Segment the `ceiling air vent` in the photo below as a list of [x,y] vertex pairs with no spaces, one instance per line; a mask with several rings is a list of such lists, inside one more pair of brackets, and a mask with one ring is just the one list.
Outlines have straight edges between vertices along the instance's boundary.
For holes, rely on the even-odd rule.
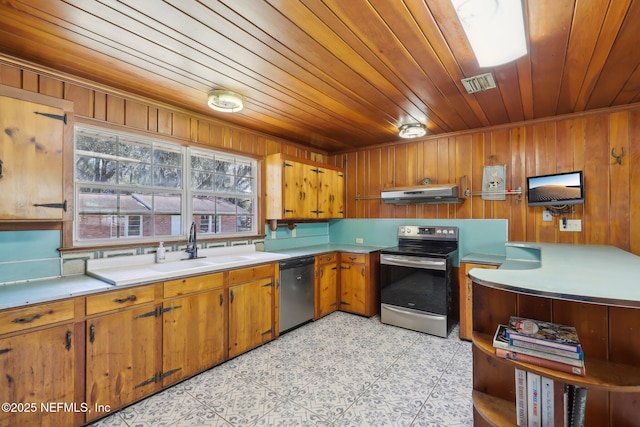
[[490,73],[483,74],[460,80],[469,94],[487,90],[489,89],[496,88],[496,84],[492,74]]

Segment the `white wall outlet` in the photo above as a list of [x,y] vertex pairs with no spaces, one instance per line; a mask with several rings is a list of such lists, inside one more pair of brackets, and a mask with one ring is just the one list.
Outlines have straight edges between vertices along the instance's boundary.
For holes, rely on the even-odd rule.
[[355,243],[358,244],[362,244],[364,243],[364,239],[362,238],[355,238]]
[[581,225],[581,221],[580,219],[574,220],[567,220],[566,222],[566,226],[564,226],[564,221],[563,223],[562,218],[559,223],[560,225],[559,224],[560,231],[578,232],[582,231]]
[[297,234],[296,232],[296,228],[294,228],[291,230],[291,234],[292,238],[296,238]]
[[543,213],[542,217],[543,221],[547,222],[552,221],[552,216],[551,211],[550,211],[546,209],[542,211],[544,212]]

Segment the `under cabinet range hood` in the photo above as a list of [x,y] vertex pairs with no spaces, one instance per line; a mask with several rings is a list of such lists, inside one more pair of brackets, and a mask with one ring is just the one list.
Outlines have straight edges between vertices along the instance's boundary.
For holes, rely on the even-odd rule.
[[421,185],[417,186],[392,188],[381,192],[381,198],[385,203],[394,204],[399,204],[428,203],[432,204],[445,203],[459,203],[463,201],[459,196],[459,192],[458,185],[454,184],[447,184],[437,185],[432,184],[428,185]]

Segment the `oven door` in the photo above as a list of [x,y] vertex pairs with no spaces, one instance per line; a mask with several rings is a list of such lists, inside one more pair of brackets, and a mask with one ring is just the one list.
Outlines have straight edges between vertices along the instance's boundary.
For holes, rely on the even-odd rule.
[[437,258],[392,254],[382,254],[380,260],[380,273],[381,303],[439,315],[448,315],[451,305],[450,260],[446,258]]

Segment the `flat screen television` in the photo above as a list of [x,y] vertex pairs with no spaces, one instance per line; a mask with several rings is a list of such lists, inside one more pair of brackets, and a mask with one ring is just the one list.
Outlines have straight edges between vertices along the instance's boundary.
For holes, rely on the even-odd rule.
[[583,175],[582,171],[573,171],[564,173],[527,177],[527,197],[529,206],[558,206],[580,204],[584,204],[584,188]]

